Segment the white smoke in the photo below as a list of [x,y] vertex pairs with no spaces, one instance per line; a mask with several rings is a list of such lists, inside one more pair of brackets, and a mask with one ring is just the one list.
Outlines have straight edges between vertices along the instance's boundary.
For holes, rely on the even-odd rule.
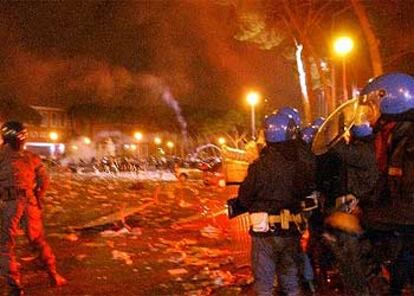
[[71,141],[68,145],[67,149],[69,158],[73,160],[74,161],[78,161],[81,159],[85,161],[90,161],[92,158],[97,157],[97,151],[93,142],[91,142],[89,138],[83,137],[81,137]]
[[163,91],[161,95],[161,96],[163,100],[169,107],[173,109],[177,117],[177,119],[181,128],[181,132],[183,137],[183,142],[186,144],[188,142],[188,138],[187,123],[183,116],[182,117],[181,109],[178,103],[174,98],[171,92],[167,86]]

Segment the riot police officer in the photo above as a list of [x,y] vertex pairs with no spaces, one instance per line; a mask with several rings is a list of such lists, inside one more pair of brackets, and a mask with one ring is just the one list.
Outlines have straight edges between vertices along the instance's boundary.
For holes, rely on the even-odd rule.
[[57,273],[55,259],[52,250],[45,239],[43,227],[40,201],[44,195],[49,183],[49,180],[45,168],[42,164],[39,157],[25,150],[23,146],[25,142],[27,133],[25,128],[22,123],[14,121],[8,121],[1,128],[1,132],[3,143],[0,149],[0,198],[3,203],[3,207],[1,215],[0,252],[1,266],[7,278],[7,282],[11,289],[11,295],[23,295],[23,291],[19,269],[19,265],[16,259],[15,249],[17,232],[21,221],[24,220],[25,230],[27,236],[32,247],[39,252],[41,260],[46,267],[49,275],[53,284],[57,286],[65,285],[66,281],[62,276]]
[[377,197],[376,203],[366,211],[365,220],[370,231],[378,233],[374,237],[380,241],[380,245],[386,243],[389,247],[386,253],[390,262],[391,283],[390,291],[391,295],[401,295],[404,285],[408,282],[414,283],[414,140],[414,78],[408,75],[400,73],[392,73],[380,76],[373,80],[361,91],[361,95],[365,96],[366,100],[379,103],[379,107],[381,116],[375,125],[376,135],[375,143],[377,162],[381,172],[380,192]]
[[281,290],[287,295],[300,295],[301,291],[299,283],[297,261],[299,254],[299,245],[300,233],[298,227],[303,221],[299,213],[301,200],[314,189],[314,174],[315,166],[313,158],[308,150],[303,148],[301,140],[294,138],[298,135],[297,126],[292,117],[285,114],[276,113],[267,117],[265,121],[265,137],[267,146],[256,161],[249,166],[248,173],[240,187],[238,196],[241,203],[249,211],[251,222],[252,252],[252,265],[255,282],[255,290],[258,295],[272,295],[274,277],[277,273]]

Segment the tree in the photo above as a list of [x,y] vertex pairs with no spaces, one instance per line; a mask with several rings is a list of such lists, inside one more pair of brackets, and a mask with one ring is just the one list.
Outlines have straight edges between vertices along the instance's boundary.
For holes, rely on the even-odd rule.
[[369,19],[364,6],[360,0],[350,0],[354,11],[357,16],[359,21],[367,43],[370,54],[372,68],[374,76],[380,76],[383,72],[383,66],[380,52],[379,47],[380,42],[376,37],[374,30],[373,30]]
[[247,135],[247,130],[248,116],[242,112],[233,109],[233,110],[226,111],[209,109],[198,109],[186,108],[184,114],[188,121],[191,132],[190,136],[199,144],[209,142],[217,142],[219,137],[224,136],[228,140],[230,145],[236,148],[242,148]]
[[[251,42],[263,48],[268,50],[272,49],[284,55],[289,59],[292,59],[294,49],[299,49],[303,44],[303,56],[297,55],[298,74],[306,79],[302,83],[306,82],[307,88],[302,87],[303,101],[302,99],[305,116],[305,121],[311,122],[312,108],[315,103],[315,91],[321,89],[326,101],[328,101],[330,106],[334,105],[331,101],[330,82],[325,71],[321,68],[321,62],[327,55],[328,49],[324,46],[329,34],[325,28],[325,24],[331,22],[330,15],[335,11],[344,6],[344,2],[334,1],[286,1],[288,0],[278,1],[263,0],[261,1],[256,1],[251,5],[244,1],[240,1],[239,4],[233,4],[237,8],[240,15],[240,31],[234,35],[237,40]],[[299,68],[302,63],[304,71]]]

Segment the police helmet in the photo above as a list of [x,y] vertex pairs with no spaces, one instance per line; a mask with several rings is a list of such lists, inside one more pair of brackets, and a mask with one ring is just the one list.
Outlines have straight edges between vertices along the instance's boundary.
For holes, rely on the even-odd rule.
[[317,118],[313,121],[311,125],[317,129],[319,129],[322,125],[324,123],[325,119],[324,117],[319,117]]
[[380,110],[381,114],[394,115],[403,113],[414,108],[414,78],[409,75],[401,73],[391,73],[382,75],[369,82],[367,86],[361,91],[361,95],[367,95],[370,100],[371,95],[373,100],[379,101]]
[[13,147],[17,149],[18,148],[26,141],[27,137],[27,131],[23,124],[21,122],[13,121],[9,121],[5,123],[4,123],[1,128],[1,132],[2,138],[4,143],[10,144]]
[[301,135],[301,139],[307,144],[311,144],[317,132],[317,128],[313,125],[311,126],[309,126],[302,129],[300,135]]
[[265,120],[265,126],[264,130],[266,142],[273,143],[283,142],[291,140],[295,138],[297,128],[295,122],[292,117],[285,114],[275,113],[268,116]]
[[370,125],[368,121],[363,122],[363,123],[352,126],[351,131],[352,136],[359,138],[366,137],[372,135],[373,131],[373,129]]
[[291,116],[295,123],[298,128],[301,124],[301,119],[300,114],[298,110],[292,107],[283,107],[277,111],[277,113],[284,114],[290,116]]

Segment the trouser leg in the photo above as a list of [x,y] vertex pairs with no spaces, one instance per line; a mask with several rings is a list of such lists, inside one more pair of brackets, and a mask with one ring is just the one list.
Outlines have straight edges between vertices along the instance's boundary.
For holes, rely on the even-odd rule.
[[258,237],[252,236],[252,266],[254,278],[254,290],[258,296],[269,296],[273,295],[273,288],[275,273],[275,267],[272,246],[272,237]]
[[35,205],[28,205],[26,209],[26,216],[25,214],[26,222],[26,234],[32,247],[39,253],[41,261],[43,262],[49,273],[56,274],[56,262],[55,257],[51,248],[47,242],[45,238],[41,210]]
[[284,295],[291,296],[297,296],[302,295],[300,286],[299,281],[298,271],[299,249],[299,238],[288,238],[274,237],[275,242],[277,251],[276,271],[279,279],[280,285]]
[[401,295],[405,284],[409,283],[413,283],[414,273],[414,257],[413,242],[410,243],[411,237],[399,237],[401,245],[401,248],[396,259],[395,259],[390,268],[390,295]]
[[18,199],[19,200],[7,201],[2,211],[2,217],[0,241],[0,246],[1,266],[5,275],[7,279],[8,284],[13,287],[21,287],[21,282],[19,269],[19,265],[17,261],[15,251],[17,231],[19,226],[20,221],[24,212],[25,203],[24,200]]
[[358,238],[357,236],[344,233],[337,233],[337,240],[331,244],[333,252],[342,276],[343,281],[346,288],[349,291],[353,294],[360,296],[369,294],[365,272],[366,268],[363,266],[361,250]]

